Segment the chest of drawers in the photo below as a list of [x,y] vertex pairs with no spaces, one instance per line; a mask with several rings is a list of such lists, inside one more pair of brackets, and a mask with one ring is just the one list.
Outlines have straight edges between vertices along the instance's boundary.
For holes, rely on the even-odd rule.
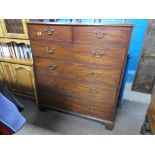
[[126,61],[128,47],[132,29],[132,25],[98,25],[76,24],[41,23],[28,23],[29,36],[33,55],[35,76],[37,91],[37,95],[39,107],[46,107],[92,119],[97,120],[105,124],[107,129],[112,129],[115,111],[115,107],[117,102],[117,98],[119,94],[124,68]]

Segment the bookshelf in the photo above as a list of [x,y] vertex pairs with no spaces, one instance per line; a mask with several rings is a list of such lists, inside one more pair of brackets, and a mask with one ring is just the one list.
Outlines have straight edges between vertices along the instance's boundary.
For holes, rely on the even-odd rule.
[[36,94],[34,78],[33,69],[33,65],[32,54],[28,37],[26,23],[29,20],[25,19],[0,19],[0,80],[4,82],[12,93],[22,96],[28,97],[34,99],[35,99]]

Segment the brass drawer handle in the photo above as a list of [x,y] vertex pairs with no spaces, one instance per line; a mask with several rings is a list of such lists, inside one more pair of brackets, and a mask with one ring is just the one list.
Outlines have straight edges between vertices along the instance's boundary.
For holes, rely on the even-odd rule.
[[97,57],[95,58],[99,58],[103,56],[104,56],[104,52],[100,52],[99,55],[96,51],[92,51],[93,56]]
[[57,66],[55,65],[48,65],[48,68],[51,70],[55,70]]
[[92,93],[97,93],[97,92],[96,88],[91,88],[89,92]]
[[93,108],[89,107],[89,111],[91,112],[95,112],[95,110]]
[[107,34],[104,32],[93,32],[94,35],[95,33],[95,37],[99,39],[101,39]]
[[50,48],[47,46],[45,47],[46,51],[47,52],[53,54],[54,54],[56,49],[54,48]]
[[101,72],[92,72],[91,74],[96,77],[103,75],[103,73]]
[[47,30],[49,29],[45,29],[44,28],[43,33],[49,35],[53,35],[55,31],[55,29]]
[[90,112],[95,112],[97,110],[95,106],[90,105],[89,108]]

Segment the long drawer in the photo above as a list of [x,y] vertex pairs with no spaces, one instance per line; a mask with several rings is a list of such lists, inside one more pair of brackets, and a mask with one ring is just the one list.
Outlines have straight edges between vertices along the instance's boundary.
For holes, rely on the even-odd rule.
[[102,119],[112,120],[113,114],[113,110],[114,106],[109,104],[103,104],[99,102],[95,101],[91,102],[89,100],[79,99],[75,97],[70,97],[65,95],[61,95],[53,93],[42,91],[38,91],[38,97],[40,105],[43,105],[49,107],[55,108],[61,110],[75,113],[97,118]]
[[126,52],[126,48],[120,48],[104,46],[103,47],[91,45],[83,44],[59,44],[53,42],[49,42],[43,41],[42,42],[38,41],[31,41],[32,50],[33,52],[33,56],[36,56],[48,58],[55,58],[65,60],[74,61],[72,62],[77,61],[85,63],[97,64],[101,65],[118,67],[122,67],[122,65],[123,65]]
[[44,25],[28,25],[30,37],[30,39],[45,40],[51,40],[58,41],[71,42],[72,40],[72,27],[70,26],[56,26],[52,25],[54,26]]
[[60,60],[55,59],[39,58],[34,58],[35,64],[36,73],[40,73],[49,74],[57,76],[68,77],[66,78],[71,78],[79,80],[83,80],[93,82],[102,82],[102,84],[111,86],[116,88],[118,87],[121,73],[121,71],[120,69],[104,67],[100,66],[91,65],[87,66],[87,65],[81,63],[77,63]]
[[117,90],[116,88],[107,87],[101,84],[87,82],[83,82],[75,80],[71,80],[71,79],[57,77],[45,74],[37,74],[36,78],[38,87],[38,89],[43,91],[52,92],[58,93],[63,95],[63,94],[77,97],[87,99],[98,101],[102,101],[105,103],[110,104],[114,104]]
[[77,42],[92,43],[105,43],[112,44],[125,45],[127,46],[128,44],[131,31],[131,27],[121,27],[103,26],[75,26],[74,29],[74,38],[73,42]]

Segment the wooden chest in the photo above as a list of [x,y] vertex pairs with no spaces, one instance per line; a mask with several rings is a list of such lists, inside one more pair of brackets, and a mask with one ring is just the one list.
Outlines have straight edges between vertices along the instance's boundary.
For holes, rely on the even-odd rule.
[[128,47],[132,29],[132,25],[99,25],[77,24],[42,23],[28,23],[29,36],[31,44],[33,56],[34,64],[35,76],[37,88],[38,101],[39,107],[47,107],[89,118],[103,122],[105,124],[107,129],[112,129],[115,110],[123,73],[126,60]]

